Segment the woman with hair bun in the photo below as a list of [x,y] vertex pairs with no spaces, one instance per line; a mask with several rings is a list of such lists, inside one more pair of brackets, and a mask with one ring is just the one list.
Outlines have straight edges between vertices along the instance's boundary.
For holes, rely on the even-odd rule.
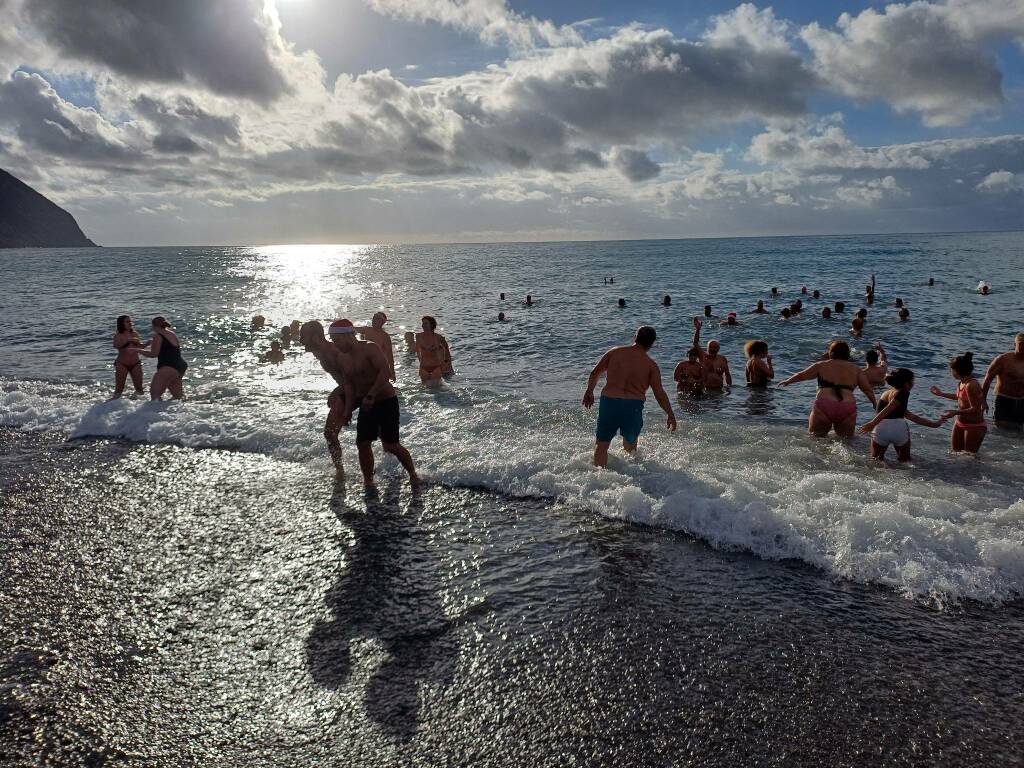
[[182,378],[188,366],[181,355],[179,339],[173,331],[169,322],[162,316],[157,316],[152,321],[153,337],[147,350],[140,350],[139,353],[148,357],[157,357],[158,366],[150,385],[151,400],[160,400],[165,391],[170,391],[172,399],[184,400]]
[[955,418],[951,441],[951,447],[954,452],[965,451],[974,454],[978,452],[987,432],[987,426],[983,415],[984,399],[980,383],[973,375],[973,353],[967,352],[951,359],[949,364],[950,374],[959,382],[955,393],[947,393],[934,386],[929,389],[933,395],[957,401],[957,408],[944,413],[945,418]]
[[935,420],[930,420],[908,411],[909,396],[914,382],[914,372],[906,368],[897,368],[885,377],[885,381],[891,388],[881,395],[876,407],[876,416],[860,428],[861,433],[872,433],[871,456],[876,459],[884,459],[887,449],[890,445],[894,447],[898,460],[902,463],[911,461],[911,439],[908,421],[931,428],[937,428],[947,420],[946,414]]

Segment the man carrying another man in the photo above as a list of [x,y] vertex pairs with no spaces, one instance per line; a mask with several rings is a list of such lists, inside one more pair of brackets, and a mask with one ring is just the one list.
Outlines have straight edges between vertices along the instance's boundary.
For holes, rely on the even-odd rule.
[[607,380],[601,394],[593,459],[594,466],[606,467],[610,443],[617,433],[621,433],[624,451],[634,453],[643,424],[642,413],[648,387],[652,389],[658,403],[667,415],[667,429],[675,431],[677,424],[670,401],[662,385],[660,371],[657,365],[648,354],[656,339],[655,328],[643,325],[637,330],[633,345],[613,348],[604,354],[590,374],[582,403],[588,410],[594,405],[594,390],[601,375],[606,374]]

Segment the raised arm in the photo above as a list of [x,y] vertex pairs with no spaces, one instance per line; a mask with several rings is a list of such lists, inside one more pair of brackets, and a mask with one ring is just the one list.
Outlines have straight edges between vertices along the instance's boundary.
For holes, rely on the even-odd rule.
[[857,384],[860,389],[868,399],[873,407],[877,407],[877,399],[873,388],[868,380],[865,372],[858,369],[857,380]]
[[611,351],[609,351],[600,359],[589,375],[587,386],[582,403],[585,408],[591,408],[594,402],[594,397],[593,393],[597,383],[601,376],[607,371],[609,363]]
[[677,423],[670,400],[662,385],[660,370],[656,363],[652,359],[651,364],[651,373],[650,386],[659,405],[666,414],[667,418],[667,428],[671,431],[675,431],[677,427]]
[[779,386],[787,386],[793,383],[810,380],[816,378],[818,369],[820,362],[816,362],[803,370],[795,374],[780,382],[779,381]]
[[695,330],[693,338],[692,346],[700,349],[700,335],[702,326],[702,322],[699,317],[695,316],[694,315],[693,322]]

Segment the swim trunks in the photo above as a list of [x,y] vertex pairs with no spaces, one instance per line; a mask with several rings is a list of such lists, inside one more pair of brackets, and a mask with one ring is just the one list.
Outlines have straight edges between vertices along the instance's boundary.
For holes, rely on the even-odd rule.
[[631,399],[609,397],[602,395],[600,398],[599,411],[596,429],[596,438],[598,442],[610,442],[619,432],[627,443],[636,444],[643,426],[643,415],[644,401]]
[[1011,423],[1020,426],[1024,426],[1024,398],[1016,398],[1000,394],[996,394],[995,398],[994,419],[998,422]]
[[357,419],[356,432],[357,442],[372,442],[378,439],[385,443],[399,443],[399,427],[400,413],[398,395],[383,400],[376,401],[371,408],[360,407]]

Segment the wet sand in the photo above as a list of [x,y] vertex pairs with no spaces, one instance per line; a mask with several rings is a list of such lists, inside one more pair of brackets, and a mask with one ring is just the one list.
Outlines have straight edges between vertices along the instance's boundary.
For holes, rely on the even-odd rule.
[[967,604],[944,612],[875,587],[838,582],[799,562],[766,562],[747,554],[720,552],[682,535],[611,521],[562,505],[429,485],[416,495],[394,475],[381,479],[379,498],[366,498],[357,482],[343,489],[309,467],[254,454],[103,441],[70,442],[0,430],[0,630],[0,765],[274,766],[861,765],[1009,765],[1024,762],[1024,607]]

